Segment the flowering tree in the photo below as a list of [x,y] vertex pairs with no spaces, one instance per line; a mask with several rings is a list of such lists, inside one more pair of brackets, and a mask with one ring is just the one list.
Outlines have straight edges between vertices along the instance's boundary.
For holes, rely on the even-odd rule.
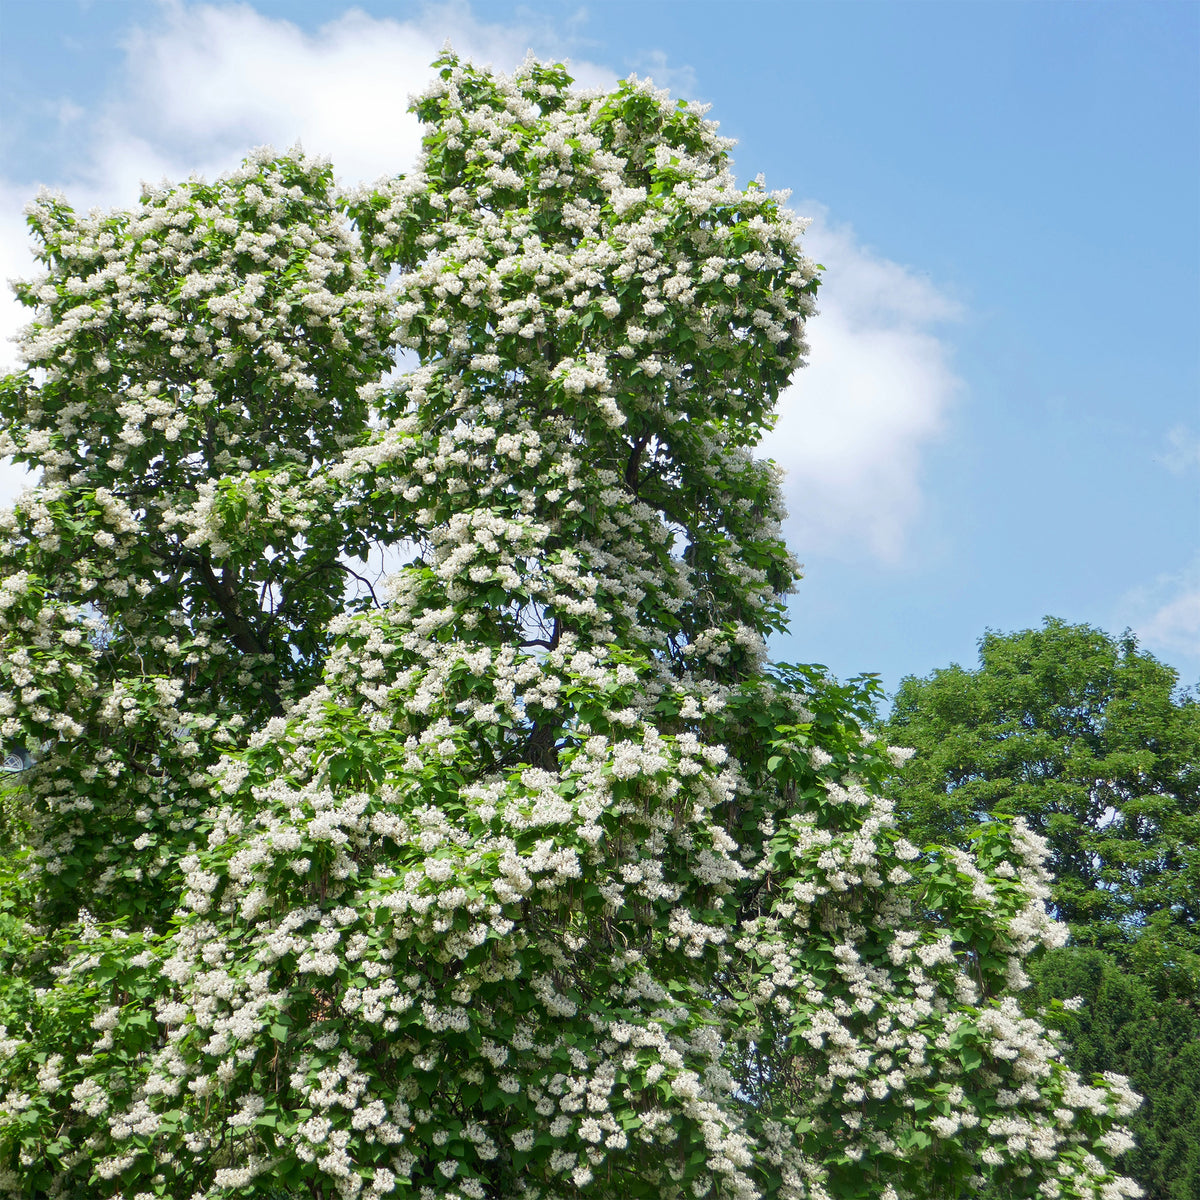
[[[37,310],[23,347],[33,372],[4,382],[2,451],[42,469],[40,483],[0,519],[0,698],[4,738],[37,751],[4,811],[11,854],[0,915],[0,1189],[17,1196],[180,1197],[929,1197],[994,1182],[1012,1197],[1134,1195],[1113,1167],[1135,1099],[1117,1076],[1086,1084],[1061,1065],[1053,1039],[1016,1007],[1023,958],[1061,935],[1044,913],[1043,845],[1017,822],[989,824],[967,851],[920,851],[899,836],[879,790],[893,763],[861,730],[862,697],[811,669],[767,667],[763,648],[798,572],[781,539],[776,469],[750,454],[800,357],[817,279],[780,197],[732,183],[725,144],[700,112],[630,80],[609,95],[573,92],[563,69],[530,63],[508,80],[445,58],[416,111],[429,127],[418,171],[347,197],[312,159],[260,153],[230,177],[149,191],[136,211],[80,217],[51,197],[31,209],[47,273],[18,291]],[[402,562],[380,594],[361,565],[373,545]],[[389,375],[398,345],[419,365]]]

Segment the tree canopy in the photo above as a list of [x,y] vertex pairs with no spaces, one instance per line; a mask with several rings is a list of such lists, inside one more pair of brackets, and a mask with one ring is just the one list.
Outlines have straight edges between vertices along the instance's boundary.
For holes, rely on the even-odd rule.
[[[150,189],[135,210],[82,217],[51,196],[31,208],[45,273],[19,290],[35,311],[23,348],[31,369],[4,382],[0,450],[42,470],[39,484],[0,517],[0,733],[36,753],[5,811],[10,844],[0,920],[0,1191],[23,1197],[637,1197],[951,1197],[992,1182],[1010,1196],[1118,1198],[1135,1192],[1115,1167],[1137,1099],[1118,1076],[1080,1077],[1014,998],[1027,958],[1066,935],[1046,914],[1045,843],[1021,820],[989,822],[971,846],[921,851],[902,835],[879,788],[893,768],[889,751],[864,732],[871,697],[812,668],[768,666],[764,647],[798,571],[782,540],[776,469],[751,454],[801,356],[819,271],[800,251],[801,225],[762,186],[736,187],[724,143],[699,110],[630,80],[609,94],[573,92],[564,69],[530,62],[508,79],[445,56],[416,110],[428,129],[416,171],[346,195],[320,161],[262,151],[229,177]],[[382,548],[396,569],[378,589],[363,561]]]
[[1078,944],[1111,949],[1123,962],[1135,957],[1145,968],[1154,957],[1175,979],[1174,985],[1194,992],[1200,981],[1200,706],[1193,695],[1178,693],[1178,673],[1140,649],[1130,635],[1117,640],[1095,629],[1047,618],[1042,627],[1006,635],[989,631],[980,641],[980,667],[968,671],[957,665],[900,683],[885,736],[916,750],[893,793],[903,820],[920,840],[967,845],[971,832],[991,816],[1020,814],[1049,841],[1054,908]]
[[1200,1192],[1200,1009],[1184,997],[1159,991],[1154,971],[1141,972],[1096,949],[1069,946],[1053,951],[1032,969],[1034,982],[1025,1006],[1052,1005],[1054,1026],[1065,1034],[1064,1057],[1084,1075],[1114,1071],[1128,1076],[1144,1101],[1129,1122],[1137,1144],[1124,1160],[1125,1169],[1140,1185],[1147,1200],[1190,1200]]
[[1200,896],[1200,706],[1193,695],[1179,692],[1176,672],[1139,648],[1130,634],[1116,640],[1096,629],[1047,618],[1040,629],[983,636],[976,670],[955,666],[901,682],[885,734],[917,750],[891,788],[901,825],[916,842],[969,844],[974,831],[998,816],[1021,815],[1049,841],[1052,908],[1070,925],[1072,945],[1057,950],[1032,971],[1036,986],[1024,997],[1026,1008],[1075,1000],[1070,1009],[1054,1009],[1049,1020],[1066,1034],[1065,1056],[1081,1072],[1117,1071],[1130,1077],[1146,1101],[1131,1122],[1138,1144],[1127,1166],[1151,1200],[1190,1200],[1200,1183],[1200,940],[1196,921]]

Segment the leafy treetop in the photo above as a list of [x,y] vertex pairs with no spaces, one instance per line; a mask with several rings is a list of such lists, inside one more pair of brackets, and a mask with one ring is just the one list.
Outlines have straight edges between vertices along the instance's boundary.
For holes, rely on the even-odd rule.
[[1162,987],[1194,993],[1200,982],[1200,946],[1196,932],[1200,907],[1200,707],[1193,696],[1177,693],[1177,673],[1139,648],[1131,635],[1116,640],[1095,629],[1048,618],[1041,628],[1010,634],[989,633],[980,641],[980,665],[973,671],[956,666],[902,682],[886,730],[887,736],[917,750],[894,790],[899,813],[920,840],[967,844],[972,830],[997,814],[1021,815],[1049,841],[1055,911],[1070,926],[1075,943],[1107,949],[1154,975]]

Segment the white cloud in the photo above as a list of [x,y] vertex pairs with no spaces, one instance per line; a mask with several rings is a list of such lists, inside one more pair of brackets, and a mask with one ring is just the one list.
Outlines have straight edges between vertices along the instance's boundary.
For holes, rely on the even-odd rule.
[[224,7],[175,5],[163,27],[136,31],[128,41],[130,88],[114,115],[136,138],[194,170],[198,163],[235,161],[250,145],[268,143],[284,148],[300,139],[309,151],[332,156],[338,173],[349,179],[372,178],[406,168],[419,149],[420,129],[407,110],[409,93],[421,88],[448,33],[462,53],[495,61],[496,67],[510,67],[524,55],[525,39],[515,30],[481,27],[462,9],[444,10],[435,32],[431,21],[409,22],[374,18],[353,9],[310,35],[288,21],[266,17],[247,5]]
[[33,484],[36,474],[21,466],[13,463],[9,460],[0,460],[0,507],[10,506],[22,492]]
[[1177,652],[1193,657],[1200,656],[1200,586],[1195,586],[1163,604],[1140,628],[1141,637],[1149,646]]
[[828,269],[819,296],[819,313],[808,325],[809,363],[780,401],[780,420],[763,448],[787,470],[785,488],[789,506],[788,537],[801,559],[812,550],[854,557],[865,550],[883,561],[894,562],[903,558],[909,527],[922,508],[922,462],[924,449],[941,434],[960,384],[949,363],[949,349],[936,330],[961,314],[957,304],[924,277],[863,247],[849,228],[831,224],[820,205],[805,204],[800,210],[819,214],[806,236],[807,252]]
[[[406,21],[374,17],[353,9],[309,34],[287,20],[266,17],[250,6],[172,5],[162,26],[137,30],[128,38],[127,88],[109,115],[115,152],[144,147],[170,159],[175,174],[223,168],[236,163],[249,146],[267,143],[284,149],[300,140],[309,152],[330,156],[338,175],[347,180],[372,179],[409,168],[420,146],[420,126],[407,110],[411,93],[420,91],[431,76],[429,65],[448,40],[462,57],[506,71],[518,65],[531,46],[542,56],[563,57],[561,45],[545,30],[480,22],[466,5],[453,3],[427,9],[421,17]],[[572,70],[581,86],[608,85],[616,79],[611,71],[578,61]]]
[[700,89],[695,70],[689,65],[673,65],[664,50],[653,50],[638,55],[628,60],[632,70],[640,76],[651,80],[656,87],[668,89],[674,97],[697,100]]
[[1123,608],[1131,625],[1148,649],[1169,656],[1179,656],[1194,663],[1200,663],[1200,557],[1181,572],[1161,576],[1150,585],[1135,590],[1124,597]]
[[1172,427],[1167,436],[1168,448],[1162,456],[1162,460],[1173,473],[1181,474],[1188,470],[1200,467],[1200,435],[1183,425]]
[[[22,190],[0,179],[0,282],[30,275],[35,265],[32,258],[31,241],[22,210],[29,197]],[[16,352],[10,341],[21,326],[28,321],[27,313],[6,288],[0,303],[0,372],[12,369],[16,360]]]

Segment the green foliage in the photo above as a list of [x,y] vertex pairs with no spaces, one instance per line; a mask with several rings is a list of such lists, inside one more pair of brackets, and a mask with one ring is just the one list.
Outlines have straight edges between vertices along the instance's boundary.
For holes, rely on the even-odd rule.
[[974,827],[998,814],[1020,814],[1050,842],[1054,910],[1070,926],[1075,943],[1109,949],[1126,963],[1140,946],[1139,966],[1148,968],[1147,939],[1154,941],[1165,987],[1195,987],[1200,980],[1196,926],[1200,911],[1200,707],[1194,697],[1177,695],[1177,674],[1126,638],[1117,641],[1096,630],[1047,618],[1042,628],[1009,635],[988,632],[980,641],[980,668],[970,671],[957,666],[902,681],[884,732],[890,742],[917,750],[895,790],[898,815],[925,842],[965,844]]
[[1083,997],[1084,1007],[1075,1013],[1050,1006],[1050,1021],[1067,1035],[1067,1060],[1084,1074],[1107,1071],[1129,1075],[1146,1102],[1132,1122],[1139,1144],[1125,1162],[1153,1200],[1184,1200],[1198,1194],[1197,1058],[1200,1042],[1200,707],[1192,695],[1178,693],[1176,672],[1138,648],[1132,636],[1115,639],[1087,626],[1073,626],[1048,618],[1041,629],[983,636],[977,670],[956,666],[902,682],[884,732],[887,740],[916,750],[891,788],[903,827],[920,842],[963,844],[994,819],[1020,814],[1046,837],[1051,850],[1051,904],[1071,928],[1072,947],[1054,952],[1032,970],[1036,982],[1024,1003],[1033,1012],[1055,1000]]
[[[1195,1005],[1175,996],[1161,998],[1142,976],[1124,971],[1104,952],[1069,947],[1052,952],[1032,969],[1035,984],[1028,1001],[1051,1007],[1050,1023],[1066,1035],[1065,1057],[1084,1076],[1112,1070],[1128,1076],[1145,1101],[1129,1122],[1137,1143],[1126,1159],[1126,1169],[1144,1188],[1148,1200],[1190,1200],[1200,1194],[1200,1014]],[[1082,1000],[1079,1008],[1062,1009],[1052,1002]]]
[[[1135,1099],[1121,1079],[1080,1080],[1013,996],[1026,962],[1065,935],[1045,914],[1044,843],[1019,819],[990,821],[964,849],[912,846],[879,791],[892,759],[867,733],[874,683],[836,684],[819,668],[765,665],[765,644],[799,571],[782,540],[776,468],[751,454],[797,362],[818,276],[779,197],[731,179],[726,145],[699,111],[631,81],[602,96],[574,93],[564,69],[531,63],[507,80],[445,56],[416,110],[429,126],[419,170],[348,197],[337,193],[327,165],[264,150],[226,179],[157,188],[132,211],[83,217],[45,197],[32,208],[46,273],[19,289],[35,315],[22,347],[31,366],[0,392],[0,449],[42,470],[40,483],[0,516],[0,736],[39,750],[4,811],[11,854],[0,870],[0,1194],[34,1198],[450,1200],[929,1200],[992,1185],[1013,1197],[1111,1199],[1132,1194],[1114,1164]],[[385,586],[353,592],[368,550],[394,564]],[[419,361],[393,376],[393,344]]]

